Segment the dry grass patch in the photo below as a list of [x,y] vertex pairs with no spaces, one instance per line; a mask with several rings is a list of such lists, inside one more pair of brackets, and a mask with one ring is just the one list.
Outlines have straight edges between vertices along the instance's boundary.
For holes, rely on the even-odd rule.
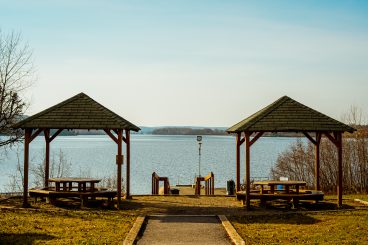
[[58,211],[26,210],[8,210],[2,209],[0,215],[1,224],[0,227],[0,244],[118,244],[122,242],[132,226],[136,218],[135,216],[125,215],[117,211],[75,211],[71,210],[62,212]]
[[359,199],[364,201],[368,201],[368,194],[348,194],[350,195],[345,195],[342,197],[354,200],[355,199]]
[[246,244],[368,244],[368,209],[360,209],[358,210],[347,210],[307,213],[282,214],[269,216],[233,216],[229,217],[235,228],[246,242]]

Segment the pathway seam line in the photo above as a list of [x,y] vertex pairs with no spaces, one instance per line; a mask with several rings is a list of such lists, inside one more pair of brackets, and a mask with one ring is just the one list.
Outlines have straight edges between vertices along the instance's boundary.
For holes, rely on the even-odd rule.
[[125,238],[123,242],[123,245],[133,245],[138,235],[145,220],[146,216],[138,216],[133,226],[126,237]]
[[245,242],[237,232],[225,215],[218,215],[218,217],[220,220],[224,228],[231,240],[233,244],[240,245],[245,245]]

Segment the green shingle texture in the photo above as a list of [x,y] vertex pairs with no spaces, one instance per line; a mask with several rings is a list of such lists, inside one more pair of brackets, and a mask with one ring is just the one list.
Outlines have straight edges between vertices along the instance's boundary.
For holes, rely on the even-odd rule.
[[81,93],[45,110],[23,120],[13,125],[13,128],[20,128],[24,129],[29,128],[62,129],[123,129],[132,130],[137,132],[141,129],[95,101],[84,93]]
[[355,129],[345,124],[323,114],[300,103],[286,96],[284,96],[273,103],[238,123],[226,130],[229,133],[235,133],[248,131],[249,132],[348,132],[352,133]]

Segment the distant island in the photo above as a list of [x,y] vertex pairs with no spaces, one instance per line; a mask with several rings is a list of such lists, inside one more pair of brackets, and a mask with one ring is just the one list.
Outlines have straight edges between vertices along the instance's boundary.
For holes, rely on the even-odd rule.
[[164,127],[160,128],[157,128],[153,130],[151,134],[156,135],[227,135],[225,129],[211,128],[201,128],[181,127]]

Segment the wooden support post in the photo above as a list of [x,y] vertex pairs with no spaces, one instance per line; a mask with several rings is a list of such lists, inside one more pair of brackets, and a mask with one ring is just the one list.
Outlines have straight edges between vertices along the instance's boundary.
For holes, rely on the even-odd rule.
[[45,166],[44,187],[47,188],[48,188],[49,184],[49,174],[50,152],[50,129],[45,129],[44,132],[45,141],[46,145],[45,154]]
[[24,150],[24,178],[23,203],[23,207],[29,207],[28,200],[28,182],[29,158],[29,145],[31,140],[32,129],[26,129],[25,131]]
[[237,192],[240,191],[240,149],[241,141],[240,143],[241,134],[242,133],[238,132],[236,138],[236,190]]
[[154,177],[155,172],[152,173],[151,184],[151,193],[153,196],[155,188],[154,187],[154,180],[155,182]]
[[211,185],[212,191],[212,195],[216,194],[214,192],[214,187],[215,189],[214,184],[214,175],[212,172]]
[[164,195],[167,195],[168,193],[168,181],[164,181]]
[[336,143],[338,154],[338,181],[337,186],[338,202],[338,206],[341,207],[342,205],[343,186],[343,177],[342,158],[342,133],[340,132],[338,133],[337,133],[335,137],[336,139]]
[[315,188],[318,192],[320,189],[320,149],[321,133],[317,132],[316,133],[316,138],[315,143],[316,141],[315,148]]
[[130,193],[130,131],[126,129],[125,131],[126,135],[126,170],[126,198],[129,199],[131,198]]
[[245,164],[246,176],[246,209],[250,210],[250,134],[252,133],[246,132],[245,133],[245,143],[246,141],[245,148],[245,160],[246,166]]
[[117,204],[118,210],[120,207],[121,201],[122,183],[122,166],[123,162],[122,155],[122,130],[119,129],[117,132],[118,134],[118,150],[116,162],[117,164],[117,200],[118,198]]

